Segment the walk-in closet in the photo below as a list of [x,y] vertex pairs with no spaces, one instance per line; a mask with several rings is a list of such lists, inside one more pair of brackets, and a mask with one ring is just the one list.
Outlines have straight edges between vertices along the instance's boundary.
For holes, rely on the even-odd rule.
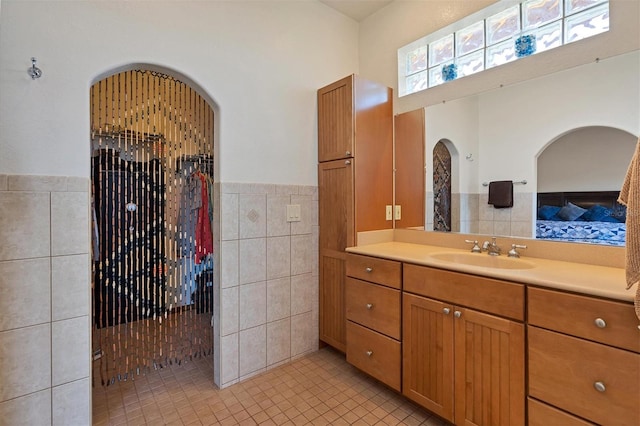
[[92,285],[93,305],[92,349],[94,386],[109,385],[118,381],[133,380],[147,372],[211,356],[213,351],[212,326],[214,261],[213,257],[214,181],[214,111],[204,98],[188,85],[171,76],[156,71],[133,69],[109,76],[95,83],[90,90],[92,209]]

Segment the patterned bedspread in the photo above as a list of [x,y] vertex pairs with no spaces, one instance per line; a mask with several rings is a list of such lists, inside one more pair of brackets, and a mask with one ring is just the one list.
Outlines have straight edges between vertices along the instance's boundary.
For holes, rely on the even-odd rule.
[[622,223],[583,221],[559,221],[537,220],[536,229],[536,239],[549,239],[561,241],[578,242],[588,242],[594,244],[600,244],[621,246],[625,246],[626,228],[626,224]]

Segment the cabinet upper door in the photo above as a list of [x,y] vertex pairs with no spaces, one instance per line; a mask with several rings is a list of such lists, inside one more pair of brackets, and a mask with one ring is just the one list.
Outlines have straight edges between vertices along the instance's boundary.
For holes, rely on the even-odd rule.
[[342,253],[348,247],[355,245],[354,211],[354,159],[345,159],[319,163],[318,170],[319,214],[319,225],[320,229],[319,240],[320,250],[328,250]]
[[354,92],[353,88],[354,76],[351,75],[318,90],[318,161],[321,162],[350,157],[353,155],[354,127]]

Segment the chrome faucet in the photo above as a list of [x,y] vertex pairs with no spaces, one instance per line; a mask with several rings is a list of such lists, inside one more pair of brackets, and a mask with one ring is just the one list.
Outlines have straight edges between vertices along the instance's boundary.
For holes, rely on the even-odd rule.
[[492,241],[491,242],[487,241],[484,242],[482,248],[483,251],[487,251],[489,255],[493,256],[497,256],[501,254],[501,248],[497,245],[496,241],[496,237],[492,237]]

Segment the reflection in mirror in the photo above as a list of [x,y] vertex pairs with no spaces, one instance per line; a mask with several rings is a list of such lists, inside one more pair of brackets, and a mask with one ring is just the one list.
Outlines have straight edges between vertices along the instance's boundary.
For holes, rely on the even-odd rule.
[[636,137],[629,133],[615,128],[596,126],[573,130],[560,137],[545,148],[538,158],[537,165],[538,187],[537,202],[536,238],[557,241],[580,242],[617,246],[624,245],[626,232],[626,208],[617,202],[620,187],[627,169],[623,165],[628,164],[636,146]]
[[[609,127],[636,141],[640,131],[640,100],[636,95],[640,90],[640,51],[633,52],[476,95],[425,107],[425,126],[425,230],[434,231],[434,183],[433,150],[438,142],[444,141],[451,154],[451,231],[475,234],[535,238],[537,211],[537,193],[544,191],[602,191],[619,190],[630,158],[624,149],[613,152],[611,136],[598,133]],[[487,189],[482,183],[500,180],[527,181],[525,185],[514,185],[513,208],[496,209],[489,205]],[[552,142],[565,138],[572,139],[573,158],[561,160],[552,166],[557,173],[552,175],[537,168],[541,158],[557,156],[552,152],[562,150]],[[597,140],[600,151],[582,152],[587,140]],[[600,174],[601,170],[616,170],[621,176],[612,176],[606,184]],[[585,184],[578,187],[572,186],[570,178]]]

